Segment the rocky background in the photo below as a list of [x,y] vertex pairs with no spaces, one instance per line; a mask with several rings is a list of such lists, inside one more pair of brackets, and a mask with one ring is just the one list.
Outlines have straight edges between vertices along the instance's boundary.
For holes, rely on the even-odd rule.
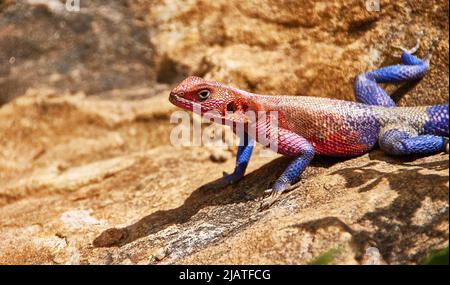
[[257,93],[318,96],[353,100],[352,81],[355,75],[366,70],[398,62],[399,51],[391,45],[413,46],[420,39],[419,56],[424,56],[435,40],[430,70],[422,80],[412,84],[386,87],[400,105],[418,105],[448,102],[449,73],[448,18],[448,1],[380,1],[380,11],[367,11],[365,1],[300,1],[280,0],[248,1],[234,0],[82,1],[80,12],[67,12],[64,0],[2,0],[0,8],[0,264],[243,264],[306,264],[332,251],[331,264],[416,264],[431,250],[446,247],[449,238],[448,222],[449,154],[420,157],[392,158],[378,150],[354,159],[317,158],[305,173],[297,189],[285,194],[267,211],[258,211],[263,193],[291,160],[277,155],[271,158],[253,157],[246,177],[238,184],[214,192],[203,187],[233,168],[235,149],[215,150],[202,147],[176,147],[169,144],[170,114],[176,109],[167,101],[169,90],[188,74],[224,82]]

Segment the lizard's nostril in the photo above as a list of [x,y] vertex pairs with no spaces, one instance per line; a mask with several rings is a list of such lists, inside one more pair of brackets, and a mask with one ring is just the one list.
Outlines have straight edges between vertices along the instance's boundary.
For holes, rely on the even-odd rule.
[[171,91],[170,94],[171,97],[174,96],[182,97],[184,94],[184,92],[175,91]]

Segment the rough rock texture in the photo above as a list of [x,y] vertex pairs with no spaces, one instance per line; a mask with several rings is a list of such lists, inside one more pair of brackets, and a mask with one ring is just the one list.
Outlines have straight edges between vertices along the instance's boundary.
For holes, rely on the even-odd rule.
[[151,44],[147,25],[128,9],[126,1],[82,1],[80,13],[65,11],[65,1],[52,0],[48,1],[34,0],[9,1],[0,1],[0,91],[0,104],[24,93],[27,88],[40,86],[45,87],[51,86],[61,90],[78,91],[82,90],[88,94],[97,93],[119,88],[124,89],[147,87],[151,85],[155,76],[153,58],[153,48]]
[[158,46],[157,52],[161,58],[163,73],[159,75],[166,82],[180,79],[167,71],[176,71],[179,75],[195,74],[224,82],[229,82],[238,87],[256,92],[275,94],[297,94],[353,100],[352,83],[354,76],[363,71],[398,61],[399,50],[392,48],[393,44],[413,47],[419,37],[422,42],[422,48],[418,54],[422,56],[426,53],[433,39],[438,40],[430,73],[423,81],[400,100],[399,104],[427,104],[448,101],[448,1],[380,1],[380,12],[367,12],[363,1],[348,0],[340,1],[302,1],[276,0],[258,1],[225,0],[211,1],[198,0],[182,1],[161,0],[152,2],[146,20],[152,24],[152,43]]
[[294,190],[286,194],[267,211],[258,211],[263,194],[291,159],[279,157],[252,157],[247,176],[240,183],[217,191],[206,190],[204,186],[233,168],[235,150],[171,146],[169,139],[171,129],[170,114],[176,109],[167,102],[169,89],[187,74],[196,74],[260,93],[320,96],[353,100],[351,79],[361,71],[398,61],[390,44],[414,45],[416,34],[422,34],[419,55],[425,55],[432,39],[439,38],[428,74],[416,84],[389,88],[402,106],[448,102],[448,3],[444,1],[424,1],[416,4],[405,1],[381,1],[381,12],[367,12],[363,1],[113,1],[82,1],[80,13],[70,13],[61,8],[61,1],[0,1],[0,102],[6,103],[0,109],[0,264],[34,263],[47,264],[99,264],[248,263],[305,264],[331,249],[337,252],[333,263],[360,264],[393,264],[416,263],[432,249],[448,244],[448,153],[425,157],[391,158],[377,150],[360,157],[349,159],[316,158]]

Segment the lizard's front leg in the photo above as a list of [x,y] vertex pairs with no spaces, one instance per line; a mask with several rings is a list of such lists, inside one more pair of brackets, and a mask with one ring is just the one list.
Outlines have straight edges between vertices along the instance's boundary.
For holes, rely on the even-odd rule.
[[289,156],[293,156],[297,157],[284,171],[278,179],[276,180],[271,189],[267,190],[271,195],[265,199],[261,205],[260,209],[264,209],[272,205],[283,192],[291,187],[291,185],[295,183],[306,168],[314,156],[315,151],[312,145],[307,140],[293,132],[280,128],[278,134],[278,153]]
[[216,182],[208,186],[208,188],[213,189],[223,188],[240,180],[244,175],[251,156],[254,144],[254,140],[249,136],[245,132],[244,135],[240,138],[240,142],[238,148],[236,159],[236,163],[234,171],[230,174],[223,172],[223,178]]
[[254,140],[245,132],[244,135],[240,138],[240,142],[238,148],[236,159],[236,164],[233,173],[229,174],[224,171],[224,181],[225,179],[229,185],[235,182],[240,180],[244,175],[251,156],[254,144]]

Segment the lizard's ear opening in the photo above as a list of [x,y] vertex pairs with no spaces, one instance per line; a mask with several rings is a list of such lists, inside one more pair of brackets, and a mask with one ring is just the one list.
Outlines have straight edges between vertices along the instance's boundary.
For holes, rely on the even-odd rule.
[[235,111],[236,112],[240,112],[244,113],[248,111],[248,107],[249,108],[247,104],[240,102],[239,102],[235,108],[234,112]]
[[227,112],[234,112],[234,107],[232,102],[231,102],[227,104],[226,107]]
[[240,112],[245,113],[248,109],[248,105],[241,103],[236,104],[233,102],[229,102],[226,106],[226,111],[229,112]]
[[227,112],[232,120],[238,123],[249,123],[253,121],[254,121],[254,116],[251,114],[246,113],[248,112],[249,107],[247,104],[240,102],[229,102],[226,107],[228,112]]

